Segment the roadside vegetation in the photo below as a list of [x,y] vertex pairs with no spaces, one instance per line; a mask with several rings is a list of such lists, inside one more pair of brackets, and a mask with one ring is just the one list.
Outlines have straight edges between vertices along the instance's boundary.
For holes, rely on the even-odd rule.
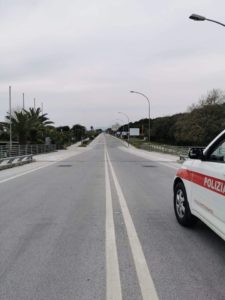
[[[221,131],[225,128],[225,96],[224,92],[218,89],[214,89],[203,96],[202,96],[196,104],[193,104],[184,112],[170,116],[160,117],[151,120],[151,144],[154,145],[160,144],[182,146],[205,146]],[[20,108],[14,109],[11,117],[12,131],[12,141],[22,145],[29,144],[56,144],[58,148],[65,148],[70,145],[79,141],[84,141],[82,147],[102,132],[101,128],[96,130],[91,126],[89,130],[84,126],[80,124],[76,124],[72,126],[63,126],[55,127],[54,122],[50,120],[47,113],[42,113],[41,108],[37,108],[21,109]],[[148,132],[148,119],[143,119],[129,124],[131,128],[139,128],[141,135],[137,138],[130,138],[131,143],[137,147],[143,148],[147,144]],[[9,142],[9,129],[10,117],[7,112],[4,122],[0,122],[0,142]],[[126,123],[116,131],[120,132],[129,130]],[[109,132],[113,133],[109,128]]]
[[[150,132],[151,136],[151,143],[181,146],[205,146],[220,132],[225,128],[225,96],[224,92],[218,89],[214,89],[206,94],[206,95],[201,97],[197,103],[188,108],[186,112],[168,116],[151,119],[151,128]],[[142,119],[132,123],[130,123],[130,128],[140,128],[141,134],[139,138],[130,138],[131,143],[140,148],[142,144],[146,144],[146,140],[148,136],[148,119]],[[118,132],[127,131],[127,124],[122,126],[118,130]]]
[[[87,130],[85,126],[78,124],[73,125],[72,127],[68,126],[64,126],[54,127],[54,122],[50,120],[47,113],[42,114],[41,108],[30,108],[27,110],[18,108],[14,110],[11,115],[12,137],[13,142],[21,145],[32,144],[56,144],[58,148],[65,148],[72,144],[89,138],[93,138],[99,134],[101,130],[96,130],[91,126],[90,130]],[[10,138],[9,134],[10,128],[10,116],[8,112],[5,118],[5,122],[0,122],[0,142],[3,143],[5,142],[8,143]]]

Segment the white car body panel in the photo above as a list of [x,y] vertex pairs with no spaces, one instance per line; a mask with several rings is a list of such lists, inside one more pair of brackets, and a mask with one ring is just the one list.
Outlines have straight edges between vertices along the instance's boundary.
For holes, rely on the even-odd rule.
[[190,159],[186,160],[178,171],[175,180],[180,179],[184,183],[191,213],[199,218],[225,240],[225,129],[205,148],[204,152],[205,158],[203,159]]

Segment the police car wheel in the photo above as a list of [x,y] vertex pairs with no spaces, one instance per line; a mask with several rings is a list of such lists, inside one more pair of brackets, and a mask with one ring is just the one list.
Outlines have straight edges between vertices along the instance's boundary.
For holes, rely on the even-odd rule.
[[174,191],[174,209],[177,220],[182,226],[189,227],[193,226],[196,222],[196,217],[192,215],[190,210],[187,197],[185,188],[183,183],[181,182],[180,182],[176,184]]

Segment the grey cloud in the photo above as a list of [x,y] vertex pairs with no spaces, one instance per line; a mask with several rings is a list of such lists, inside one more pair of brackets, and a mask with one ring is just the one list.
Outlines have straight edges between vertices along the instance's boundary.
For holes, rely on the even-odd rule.
[[[14,103],[20,102],[22,91],[27,94],[27,103],[31,103],[34,96],[44,102],[44,106],[56,124],[70,124],[78,122],[94,126],[94,119],[97,125],[108,124],[110,119],[115,119],[118,110],[123,110],[130,114],[132,121],[146,115],[145,103],[129,94],[129,89],[137,89],[150,95],[151,99],[153,117],[185,110],[192,103],[208,90],[214,87],[223,88],[223,79],[225,75],[223,54],[225,49],[224,30],[215,24],[194,22],[187,18],[193,11],[223,21],[224,17],[225,5],[222,1],[216,5],[211,0],[172,0],[144,1],[128,0],[98,0],[94,1],[84,0],[46,0],[28,1],[0,0],[0,56],[2,61],[0,71],[0,101],[4,104],[1,109],[7,109],[8,85],[13,85]],[[1,110],[1,117],[5,112]]]

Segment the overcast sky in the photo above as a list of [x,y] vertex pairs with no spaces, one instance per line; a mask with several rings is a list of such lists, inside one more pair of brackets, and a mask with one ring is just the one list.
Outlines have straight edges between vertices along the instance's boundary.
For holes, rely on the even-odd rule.
[[190,14],[197,13],[225,23],[225,0],[90,0],[0,0],[0,120],[3,121],[8,107],[8,87],[12,85],[12,107],[22,106],[22,94],[25,93],[25,107],[31,107],[36,98],[36,106],[43,104],[44,110],[56,126],[65,125],[81,124],[89,128],[107,127],[116,122],[118,118],[125,121],[125,116],[117,113],[120,111],[126,113],[132,122],[148,116],[148,103],[141,95],[128,93],[131,89],[147,94],[151,103],[151,118],[173,114],[186,111],[189,106],[213,88],[224,89],[225,69],[225,27],[209,22],[195,22],[188,18]]

